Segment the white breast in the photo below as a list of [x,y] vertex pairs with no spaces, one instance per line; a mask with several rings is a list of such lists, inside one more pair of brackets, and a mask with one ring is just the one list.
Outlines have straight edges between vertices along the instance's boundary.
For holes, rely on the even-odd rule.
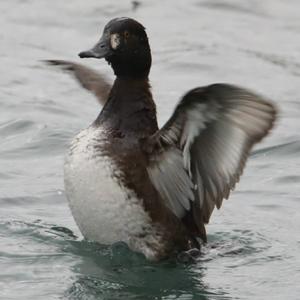
[[145,233],[150,236],[154,243],[159,242],[151,225],[150,219],[133,192],[124,187],[121,183],[116,180],[116,176],[120,175],[113,160],[98,149],[96,153],[95,146],[106,142],[105,137],[105,132],[101,129],[92,126],[80,132],[73,140],[65,161],[65,189],[73,215],[78,226],[82,233],[87,239],[96,241],[105,244],[109,244],[119,241],[124,241],[134,250],[142,252],[147,256],[151,258],[152,254],[150,249],[145,249],[145,245],[139,236],[145,236]]

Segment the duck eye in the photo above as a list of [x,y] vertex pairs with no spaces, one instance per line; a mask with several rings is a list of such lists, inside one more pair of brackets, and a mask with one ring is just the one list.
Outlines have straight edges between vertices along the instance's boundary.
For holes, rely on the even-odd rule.
[[128,38],[130,35],[131,34],[127,31],[125,31],[124,34],[125,38]]
[[116,50],[119,47],[120,43],[120,35],[116,33],[115,34],[111,34],[110,39],[110,41],[112,49]]

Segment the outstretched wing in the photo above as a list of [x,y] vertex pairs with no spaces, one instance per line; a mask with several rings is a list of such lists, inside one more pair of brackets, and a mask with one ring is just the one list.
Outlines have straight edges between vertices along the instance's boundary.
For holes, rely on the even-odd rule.
[[101,105],[104,105],[108,97],[111,87],[106,78],[101,74],[88,67],[77,63],[61,60],[45,60],[46,63],[52,65],[61,67],[63,70],[71,72],[81,85],[81,86],[90,91],[97,97]]
[[208,223],[214,207],[220,208],[224,198],[228,198],[230,192],[238,181],[242,173],[247,158],[253,145],[261,140],[272,127],[276,116],[276,110],[274,105],[257,95],[247,90],[229,84],[215,84],[209,86],[193,89],[184,96],[177,106],[172,116],[163,127],[145,142],[144,147],[150,149],[150,160],[147,168],[151,181],[170,209],[197,232],[202,239],[206,240],[204,224]]

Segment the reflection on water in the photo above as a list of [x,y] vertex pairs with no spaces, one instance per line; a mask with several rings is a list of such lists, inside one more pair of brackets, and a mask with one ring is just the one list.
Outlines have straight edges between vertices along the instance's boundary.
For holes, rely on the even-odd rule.
[[[269,260],[280,259],[280,257],[274,257],[266,256],[266,252],[271,246],[271,241],[260,234],[247,230],[233,230],[229,232],[216,232],[208,237],[210,242],[203,247],[201,256],[192,263],[184,264],[174,258],[158,263],[148,262],[142,255],[130,251],[124,243],[118,243],[111,246],[106,246],[78,239],[70,229],[43,223],[38,219],[34,222],[28,223],[20,221],[8,221],[0,225],[1,235],[5,240],[14,235],[17,244],[22,247],[22,254],[18,248],[15,253],[8,251],[1,252],[1,256],[9,259],[11,264],[19,259],[24,265],[28,264],[34,268],[43,263],[48,272],[48,263],[55,264],[55,261],[62,261],[70,270],[72,275],[67,280],[63,294],[68,299],[123,299],[221,299],[230,299],[230,295],[221,285],[209,284],[205,279],[210,263],[222,264],[224,268],[232,269],[255,263],[263,263]],[[62,280],[66,273],[56,275]],[[223,264],[226,261],[230,261],[230,265]]]
[[[14,0],[0,2],[1,47],[0,106],[0,239],[0,299],[51,299],[276,299],[300,299],[300,242],[299,233],[300,175],[299,95],[300,3],[296,0],[239,1],[235,0],[188,1],[154,0],[117,2],[89,0],[59,1]],[[167,119],[181,95],[193,87],[214,82],[229,82],[246,86],[274,99],[280,110],[280,118],[272,135],[253,151],[244,174],[236,190],[220,211],[215,211],[207,229],[209,243],[202,248],[202,255],[193,262],[183,263],[174,258],[160,263],[147,262],[142,256],[132,252],[122,243],[111,246],[104,246],[84,241],[74,222],[67,205],[63,190],[62,166],[64,153],[71,137],[81,129],[89,125],[99,112],[99,104],[67,74],[51,70],[40,62],[44,59],[58,59],[77,60],[77,53],[93,43],[108,20],[117,16],[131,16],[145,24],[153,51],[153,67],[150,76],[161,124]],[[91,60],[82,62],[99,70],[113,80],[110,68],[102,61]]]

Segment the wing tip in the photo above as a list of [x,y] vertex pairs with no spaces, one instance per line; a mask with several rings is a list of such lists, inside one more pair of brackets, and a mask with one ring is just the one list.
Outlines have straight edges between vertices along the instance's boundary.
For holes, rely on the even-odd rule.
[[52,66],[57,66],[63,69],[63,70],[70,71],[74,70],[74,68],[77,64],[76,63],[63,60],[55,59],[47,59],[45,60],[41,60],[41,62],[47,65]]

